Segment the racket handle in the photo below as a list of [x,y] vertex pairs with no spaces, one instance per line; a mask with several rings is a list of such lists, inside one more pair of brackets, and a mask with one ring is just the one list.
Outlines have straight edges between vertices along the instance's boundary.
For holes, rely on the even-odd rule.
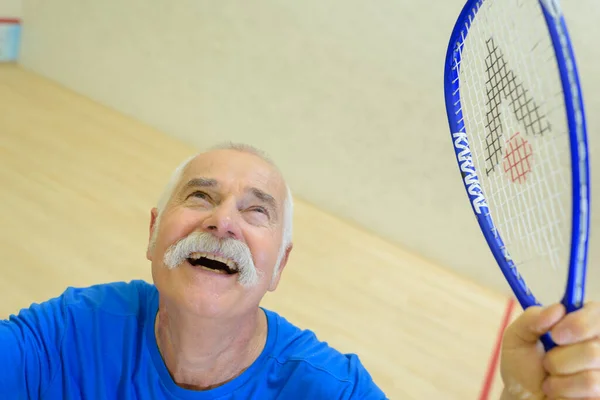
[[[544,347],[546,352],[547,352],[558,345],[554,342],[549,333],[545,333],[540,339]],[[561,301],[564,306],[567,314],[576,311],[582,307],[577,305],[576,305],[569,301],[566,297]]]
[[557,346],[555,342],[552,339],[549,333],[545,333],[540,339],[543,345],[546,352],[550,351],[552,349]]

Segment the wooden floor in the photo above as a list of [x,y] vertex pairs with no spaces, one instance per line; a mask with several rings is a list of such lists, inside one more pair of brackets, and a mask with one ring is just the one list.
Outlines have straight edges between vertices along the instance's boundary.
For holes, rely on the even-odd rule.
[[[59,294],[68,286],[84,286],[102,282],[137,279],[151,280],[149,264],[145,258],[149,212],[173,168],[195,150],[139,123],[10,65],[0,65],[0,256],[0,318],[4,318],[21,308]],[[506,299],[477,286],[297,200],[295,220],[295,247],[278,290],[265,299],[264,305],[279,312],[301,327],[313,329],[318,335],[343,351],[358,353],[375,378],[391,399],[477,399],[505,305]],[[493,399],[498,399],[499,387],[495,387]]]

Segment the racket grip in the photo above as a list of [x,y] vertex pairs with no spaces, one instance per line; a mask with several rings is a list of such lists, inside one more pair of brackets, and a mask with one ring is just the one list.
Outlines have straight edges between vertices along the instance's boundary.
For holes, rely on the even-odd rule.
[[540,339],[540,340],[542,343],[546,352],[550,351],[552,349],[557,346],[555,342],[552,339],[549,333],[545,333]]
[[[546,352],[550,351],[552,349],[558,345],[554,342],[549,333],[545,333],[540,339],[543,345]],[[577,305],[572,302],[568,300],[566,296],[561,302],[564,306],[567,314],[576,311],[582,307]]]

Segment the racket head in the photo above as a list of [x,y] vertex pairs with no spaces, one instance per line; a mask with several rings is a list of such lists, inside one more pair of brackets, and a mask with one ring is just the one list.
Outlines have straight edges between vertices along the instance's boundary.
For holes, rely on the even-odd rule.
[[[584,300],[590,217],[590,179],[586,121],[582,93],[573,50],[565,21],[557,1],[553,0],[515,0],[502,2],[506,12],[519,12],[519,4],[534,3],[539,7],[546,30],[545,34],[552,50],[552,63],[556,64],[556,76],[552,78],[560,89],[562,117],[565,131],[564,148],[568,149],[567,155],[569,182],[568,226],[563,230],[566,237],[563,261],[566,276],[561,276],[562,299],[555,298],[564,304],[568,312],[581,308]],[[467,0],[456,22],[449,41],[444,68],[444,88],[447,116],[455,154],[469,200],[484,237],[505,278],[523,309],[542,303],[531,290],[515,261],[511,249],[511,244],[506,245],[504,235],[508,230],[498,229],[497,217],[500,213],[489,204],[496,200],[485,191],[491,187],[485,176],[482,182],[482,174],[487,176],[488,172],[481,163],[477,163],[473,155],[472,142],[479,132],[470,132],[466,122],[469,118],[464,111],[463,87],[466,79],[462,75],[463,53],[467,42],[474,35],[469,35],[472,27],[477,22],[481,7],[488,6],[494,0]],[[554,347],[551,339],[547,337],[543,340],[547,349]],[[473,39],[480,41],[493,40],[495,35]],[[480,101],[486,100],[486,93],[482,92]],[[511,144],[504,137],[504,144]]]

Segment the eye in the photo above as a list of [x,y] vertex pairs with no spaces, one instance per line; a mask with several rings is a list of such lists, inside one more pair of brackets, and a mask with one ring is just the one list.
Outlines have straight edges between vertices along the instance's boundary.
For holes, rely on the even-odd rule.
[[251,206],[250,211],[256,211],[260,213],[265,214],[267,216],[269,216],[267,209],[261,206],[255,206],[257,207],[252,207]]
[[210,200],[210,196],[204,192],[200,191],[195,191],[188,196],[188,198],[192,197],[199,198],[205,200]]

